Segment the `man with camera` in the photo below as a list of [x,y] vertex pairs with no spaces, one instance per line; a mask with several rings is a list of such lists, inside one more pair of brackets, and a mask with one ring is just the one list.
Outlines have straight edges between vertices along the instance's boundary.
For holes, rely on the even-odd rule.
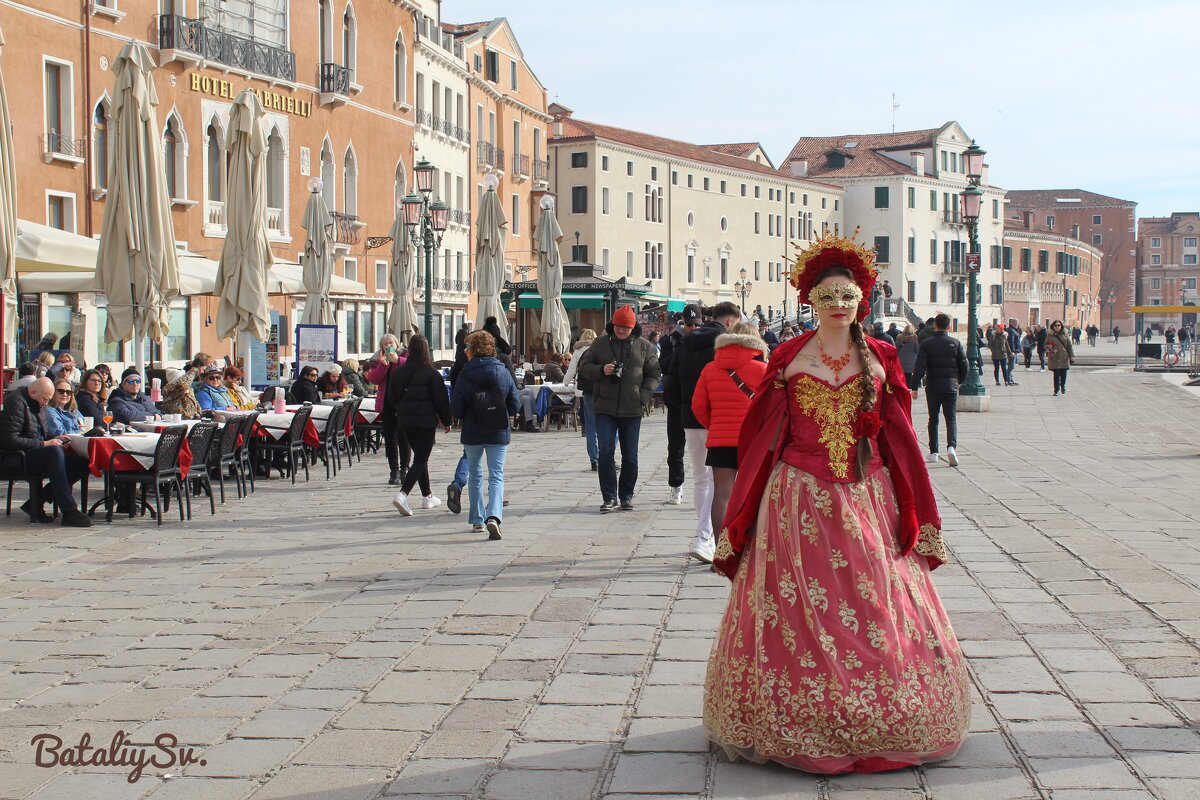
[[[641,331],[632,307],[622,305],[615,313],[604,335],[599,336],[581,358],[578,372],[593,383],[593,396],[599,447],[599,482],[603,497],[602,514],[617,510],[634,510],[633,497],[638,475],[637,451],[642,417],[660,378],[661,371],[654,346],[640,336]],[[620,443],[622,459],[619,477],[616,469],[615,454],[618,438]]]

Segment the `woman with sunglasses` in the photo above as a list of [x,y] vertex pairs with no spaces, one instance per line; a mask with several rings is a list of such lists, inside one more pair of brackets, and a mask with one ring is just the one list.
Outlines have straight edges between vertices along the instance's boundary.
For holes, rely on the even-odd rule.
[[222,370],[214,364],[208,367],[203,373],[201,379],[202,385],[195,393],[199,405],[202,410],[237,410],[237,406],[224,387]]
[[144,380],[136,368],[130,367],[123,372],[120,385],[110,393],[108,405],[115,422],[127,425],[133,422],[160,419],[158,410],[151,399],[142,390]]
[[75,396],[76,406],[81,415],[92,418],[96,429],[106,431],[107,427],[104,421],[108,392],[103,375],[96,369],[89,369],[83,374],[78,391]]
[[1070,335],[1066,331],[1063,324],[1060,320],[1056,320],[1051,323],[1046,340],[1046,354],[1049,367],[1053,374],[1053,382],[1054,396],[1061,394],[1066,395],[1067,372],[1074,361],[1074,354]]
[[56,438],[66,434],[81,434],[82,419],[77,409],[73,388],[70,381],[61,378],[55,382],[55,393],[50,403],[46,408],[45,431],[47,439]]
[[290,391],[295,402],[301,403],[320,404],[321,396],[317,384],[319,372],[316,367],[309,365],[301,369],[299,379],[292,384]]

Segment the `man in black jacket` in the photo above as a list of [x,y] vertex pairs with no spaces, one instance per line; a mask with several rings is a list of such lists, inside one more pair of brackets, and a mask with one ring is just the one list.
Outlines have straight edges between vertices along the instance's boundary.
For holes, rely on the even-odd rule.
[[673,353],[670,376],[664,385],[664,402],[679,408],[694,479],[694,502],[698,517],[696,532],[689,553],[698,560],[710,564],[715,548],[715,541],[711,518],[711,505],[714,485],[711,469],[706,465],[707,451],[706,443],[707,432],[692,412],[691,403],[700,375],[705,366],[714,359],[716,338],[732,329],[741,319],[741,310],[731,302],[721,302],[711,309],[712,319],[707,321],[693,332],[684,336],[681,346]]
[[[55,395],[54,383],[48,378],[40,378],[27,387],[14,390],[5,397],[3,410],[0,414],[0,449],[24,452],[26,467],[32,475],[43,475],[48,479],[49,487],[62,515],[62,525],[72,527],[91,527],[91,519],[79,510],[72,494],[72,485],[82,479],[88,472],[88,461],[68,451],[63,437],[47,438],[39,414]],[[35,521],[48,523],[53,521],[41,508],[28,501],[22,508]]]
[[929,442],[930,452],[926,460],[931,463],[938,462],[938,413],[942,413],[946,419],[947,437],[947,461],[952,466],[959,465],[955,449],[957,432],[956,415],[958,388],[967,378],[968,365],[963,346],[958,340],[948,334],[951,318],[942,312],[935,317],[935,332],[920,346],[910,387],[915,393],[924,377],[926,385],[926,396],[929,415]]
[[698,305],[686,305],[676,329],[660,343],[660,365],[663,376],[663,399],[667,412],[667,443],[668,483],[671,491],[667,503],[674,505],[681,504],[685,477],[684,458],[686,443],[681,409],[670,388],[672,377],[670,372],[675,354],[681,350],[684,337],[697,329],[702,322],[702,312]]

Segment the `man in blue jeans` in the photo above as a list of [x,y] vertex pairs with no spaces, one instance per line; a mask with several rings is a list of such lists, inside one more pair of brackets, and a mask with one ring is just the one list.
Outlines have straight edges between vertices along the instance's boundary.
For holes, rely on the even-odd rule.
[[[638,474],[637,453],[641,419],[662,374],[654,346],[641,337],[635,314],[631,306],[620,306],[603,334],[597,338],[580,360],[579,373],[593,383],[593,396],[599,451],[599,483],[603,498],[601,512],[606,513],[617,510],[634,510],[633,498]],[[619,479],[615,461],[615,451],[619,440],[622,458]]]

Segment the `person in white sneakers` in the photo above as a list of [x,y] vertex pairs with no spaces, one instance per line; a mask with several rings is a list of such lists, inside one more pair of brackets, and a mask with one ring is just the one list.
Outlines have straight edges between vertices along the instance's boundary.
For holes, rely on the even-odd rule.
[[402,434],[412,450],[412,461],[398,492],[393,499],[393,505],[403,516],[411,516],[413,512],[408,496],[418,483],[422,494],[421,509],[433,509],[442,503],[432,492],[428,471],[428,461],[433,449],[439,422],[447,434],[452,429],[449,399],[441,373],[433,367],[427,340],[422,336],[414,334],[409,343],[407,361],[400,367],[391,371],[387,391],[390,405],[395,409],[397,428]]
[[921,344],[909,386],[915,397],[924,377],[929,418],[929,452],[926,457],[927,463],[936,463],[939,459],[938,413],[945,416],[947,433],[947,461],[952,466],[958,466],[958,458],[955,450],[957,433],[956,414],[958,386],[966,380],[968,367],[965,351],[960,341],[949,335],[950,317],[942,312],[935,317],[935,332]]

